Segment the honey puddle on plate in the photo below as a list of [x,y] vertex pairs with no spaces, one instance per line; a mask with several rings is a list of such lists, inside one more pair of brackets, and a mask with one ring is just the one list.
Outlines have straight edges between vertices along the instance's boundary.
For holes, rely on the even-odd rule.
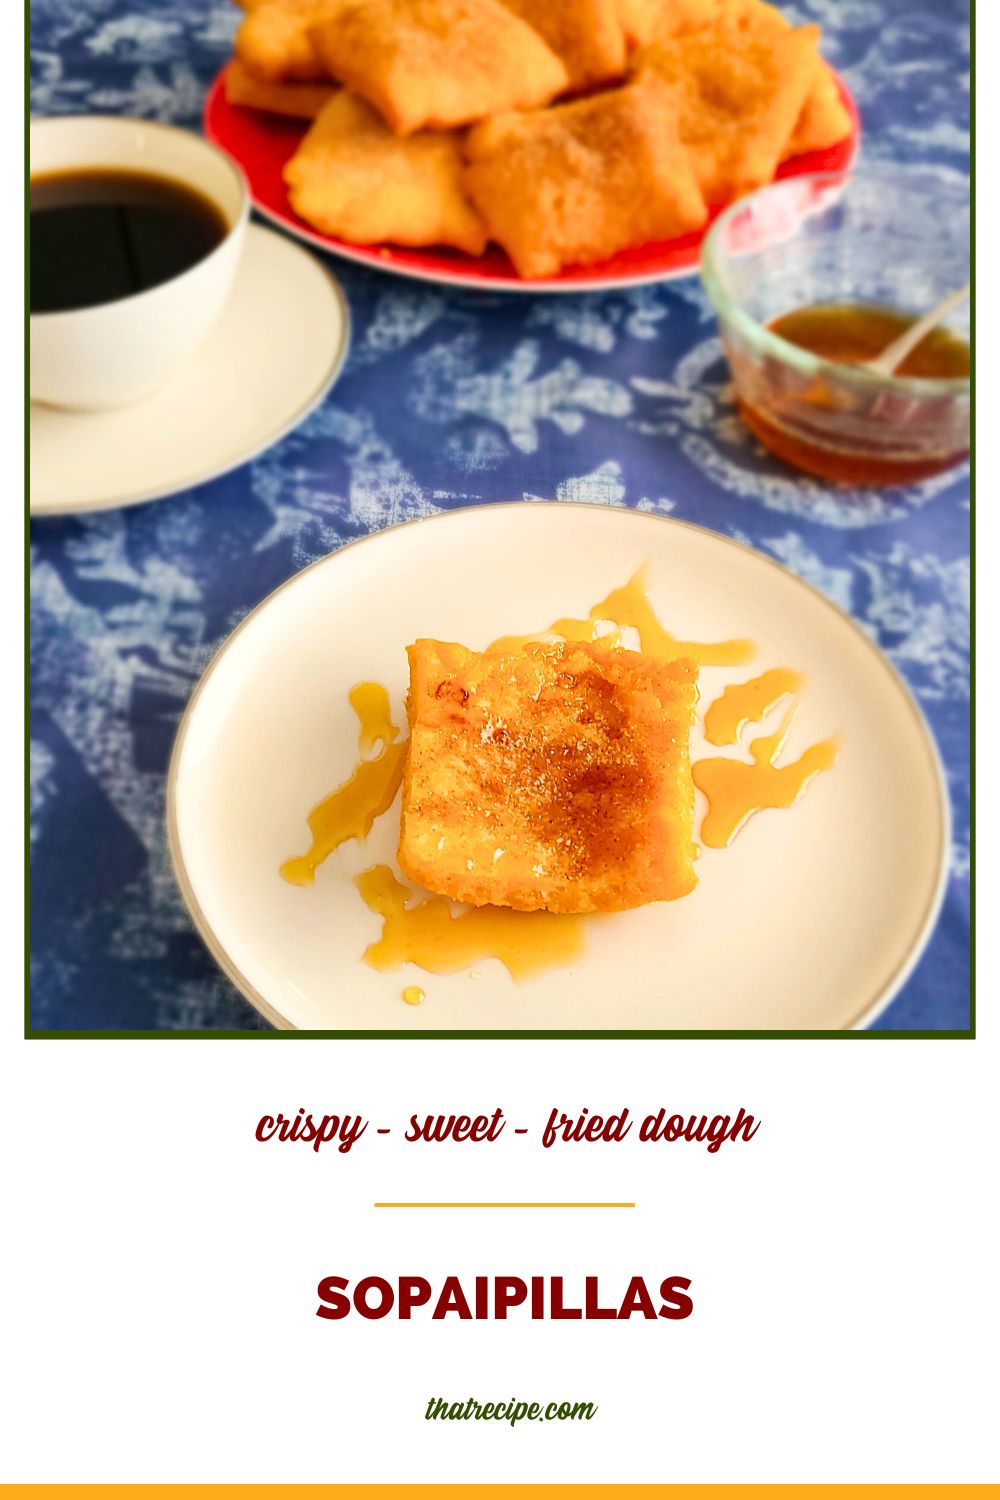
[[786,668],[771,669],[746,683],[729,685],[707,709],[704,720],[705,736],[712,745],[721,746],[738,743],[740,733],[747,723],[761,720],[787,695],[801,692],[804,686],[803,675]]
[[[663,627],[647,598],[649,563],[643,565],[626,585],[614,590],[602,601],[591,608],[588,619],[566,618],[555,621],[545,630],[530,635],[501,637],[486,648],[491,653],[502,654],[518,651],[526,644],[554,635],[573,641],[593,642],[598,640],[612,647],[619,642],[622,629],[632,627],[638,632],[642,651],[663,661],[691,660],[698,666],[739,666],[751,661],[756,653],[755,642],[743,639],[706,643],[677,640]],[[597,626],[600,621],[612,622],[619,630],[610,634],[598,634]]]
[[565,966],[583,951],[582,917],[544,912],[523,912],[488,906],[467,909],[453,917],[450,901],[438,896],[421,896],[400,883],[387,865],[377,865],[354,878],[365,904],[384,919],[381,938],[366,949],[364,959],[379,970],[394,969],[407,961],[438,975],[465,969],[478,960],[494,957],[504,964],[516,981],[556,966]]
[[[452,913],[452,903],[441,897],[413,892],[401,883],[388,866],[378,865],[354,877],[365,905],[383,919],[382,936],[364,952],[365,961],[380,971],[410,962],[432,973],[452,973],[490,956],[499,959],[516,981],[571,962],[583,951],[583,917],[487,906]],[[719,757],[703,759],[692,766],[694,780],[710,803],[700,831],[703,844],[725,848],[754,811],[792,806],[815,773],[834,765],[838,747],[835,739],[813,746],[793,765],[775,766],[793,720],[804,683],[799,673],[781,667],[726,689],[705,712],[705,732],[712,745],[736,744],[745,725],[760,720],[787,696],[795,697],[777,733],[750,742],[750,762]],[[381,684],[366,681],[352,689],[349,700],[359,720],[359,761],[350,778],[314,808],[307,819],[313,843],[305,854],[284,861],[279,873],[293,885],[313,885],[316,869],[338,846],[351,839],[363,841],[377,818],[389,809],[401,782],[407,742],[392,720],[388,694]],[[571,641],[619,643],[626,627],[637,631],[642,651],[665,661],[688,659],[700,666],[738,667],[752,660],[757,648],[751,640],[736,639],[710,643],[678,640],[662,626],[646,596],[648,565],[591,609],[588,618],[563,618],[533,635],[501,637],[486,649],[494,653],[516,652],[529,643],[557,635]],[[426,998],[419,986],[406,986],[401,997],[412,1006]],[[610,633],[598,631],[602,621],[615,627]]]
[[749,744],[750,761],[714,756],[692,764],[693,782],[705,795],[709,805],[700,830],[701,844],[711,848],[726,848],[753,814],[766,809],[790,809],[816,774],[835,765],[840,743],[836,737],[811,746],[793,764],[776,765],[798,710],[804,678],[792,670],[780,667],[742,684],[729,686],[707,709],[704,722],[706,738],[714,745],[735,744],[744,725],[760,720],[785,697],[793,698],[775,734],[755,737]]
[[304,855],[288,859],[280,867],[281,877],[293,884],[307,887],[313,884],[317,867],[340,845],[350,839],[363,839],[370,830],[375,819],[389,808],[401,782],[407,741],[397,742],[399,730],[392,722],[387,690],[380,683],[364,682],[351,689],[349,700],[359,719],[359,755],[364,756],[380,745],[378,753],[369,759],[361,759],[349,780],[320,802],[307,817],[313,844]]

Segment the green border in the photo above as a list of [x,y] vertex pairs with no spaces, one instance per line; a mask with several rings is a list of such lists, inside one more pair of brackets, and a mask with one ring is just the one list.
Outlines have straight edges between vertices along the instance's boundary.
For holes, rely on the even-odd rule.
[[[975,735],[976,621],[975,478],[976,386],[973,374],[970,414],[970,659],[971,681],[969,719],[970,741],[970,1024],[968,1030],[845,1030],[481,1031],[354,1031],[300,1030],[68,1030],[32,1029],[30,1015],[30,704],[30,469],[25,465],[23,506],[24,528],[25,717],[24,724],[24,865],[25,871],[24,1040],[213,1040],[434,1041],[693,1040],[932,1040],[976,1040],[976,752]],[[975,0],[970,7],[971,104],[973,111],[970,141],[971,217],[970,278],[970,340],[975,371],[976,241],[975,164]],[[24,213],[24,446],[27,453],[30,439],[29,359],[30,341],[30,213]],[[30,40],[25,36],[24,205],[29,205]]]
[[166,1030],[98,1031],[31,1030],[26,1022],[25,1040],[125,1040],[158,1039],[201,1040],[251,1040],[296,1039],[338,1041],[404,1040],[409,1041],[476,1041],[485,1040],[518,1041],[615,1040],[636,1042],[650,1040],[830,1040],[847,1038],[897,1040],[975,1040],[975,987],[971,991],[972,1023],[969,1031],[888,1031],[860,1030],[738,1031],[724,1030],[702,1031],[438,1031],[406,1032],[383,1030],[374,1031],[260,1030]]

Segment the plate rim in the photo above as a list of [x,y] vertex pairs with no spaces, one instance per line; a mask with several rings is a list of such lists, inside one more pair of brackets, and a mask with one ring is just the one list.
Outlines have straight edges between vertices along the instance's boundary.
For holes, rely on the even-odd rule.
[[[223,463],[182,482],[154,485],[150,489],[81,502],[59,501],[53,504],[33,502],[30,490],[30,459],[29,464],[29,516],[33,521],[126,508],[165,499],[224,477],[256,459],[296,429],[325,399],[341,374],[351,348],[352,325],[349,301],[332,269],[316,256],[297,246],[269,225],[247,224],[247,236],[266,236],[277,241],[292,252],[308,256],[330,285],[341,318],[341,332],[327,370],[318,385],[289,418],[236,460]],[[32,409],[37,403],[29,402],[29,425]],[[76,414],[85,418],[89,413]]]
[[[776,1036],[805,1039],[864,1033],[893,1000],[918,965],[940,915],[949,879],[952,820],[947,778],[934,733],[905,679],[888,657],[849,613],[791,569],[746,543],[702,525],[670,515],[578,501],[542,500],[509,500],[463,506],[413,518],[346,541],[287,578],[249,611],[219,646],[204,669],[183,711],[173,742],[165,786],[165,817],[170,857],[175,879],[198,935],[233,986],[277,1030],[315,1038],[448,1040],[611,1038],[626,1040],[684,1038],[767,1040]],[[197,899],[184,860],[177,822],[177,790],[185,741],[201,695],[227,651],[238,637],[273,600],[303,577],[344,553],[393,531],[449,519],[455,515],[505,510],[511,506],[607,513],[653,520],[695,531],[748,554],[786,577],[845,623],[875,655],[894,681],[914,719],[928,755],[937,797],[940,834],[935,860],[937,874],[927,905],[908,947],[879,990],[848,1023],[837,1029],[681,1030],[521,1030],[421,1031],[303,1028],[288,1019],[260,993],[227,953]]]
[[[482,278],[461,267],[454,270],[418,267],[381,259],[378,246],[355,246],[313,230],[310,226],[259,202],[247,168],[239,158],[233,157],[245,176],[254,210],[294,238],[370,271],[381,272],[420,283],[490,293],[536,295],[586,293],[621,290],[685,279],[699,275],[701,246],[710,224],[703,231],[690,264],[673,268],[602,276],[584,275],[568,281],[558,277],[531,279],[510,275]],[[862,142],[862,124],[856,100],[842,73],[827,62],[836,82],[839,95],[851,117],[852,129],[848,158],[837,171],[848,173],[855,169]],[[212,128],[209,117],[221,93],[224,103],[224,78],[233,59],[228,57],[207,88],[202,109],[202,131],[209,142],[227,154],[231,154]],[[251,106],[233,105],[237,109],[251,109]],[[311,122],[304,119],[302,123],[307,130]]]

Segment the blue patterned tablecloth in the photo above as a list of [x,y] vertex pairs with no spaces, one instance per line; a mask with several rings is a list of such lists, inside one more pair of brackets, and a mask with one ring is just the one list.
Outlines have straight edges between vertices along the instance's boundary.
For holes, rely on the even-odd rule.
[[[968,475],[954,474],[907,489],[846,493],[801,481],[760,453],[733,413],[712,314],[696,279],[657,288],[570,297],[472,295],[435,289],[335,264],[351,305],[355,341],[335,390],[301,428],[247,467],[158,504],[32,525],[32,667],[31,812],[33,940],[31,1010],[34,1029],[255,1029],[266,1025],[221,976],[195,934],[172,878],[164,835],[165,769],[180,712],[208,659],[240,619],[284,579],[344,541],[409,518],[485,501],[533,495],[669,512],[744,540],[777,558],[852,613],[903,673],[933,726],[948,773],[955,832],[946,904],[930,945],[904,990],[877,1024],[881,1029],[963,1029],[969,1024]],[[32,108],[35,113],[121,112],[198,127],[204,90],[228,54],[239,12],[222,0],[32,0]],[[800,0],[788,13],[823,23],[826,55],[846,76],[861,109],[867,162],[929,165],[944,179],[967,173],[969,37],[965,0]]]

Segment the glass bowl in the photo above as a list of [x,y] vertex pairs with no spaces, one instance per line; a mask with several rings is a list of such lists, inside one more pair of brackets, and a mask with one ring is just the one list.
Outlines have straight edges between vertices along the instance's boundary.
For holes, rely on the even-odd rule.
[[[969,279],[969,210],[968,187],[919,172],[895,171],[817,174],[777,182],[732,205],[715,222],[705,240],[701,260],[702,278],[716,312],[740,412],[752,432],[777,456],[810,473],[845,485],[902,484],[938,473],[962,461],[969,452],[970,379],[885,377],[808,352],[768,329],[775,318],[804,307],[861,304],[918,316]],[[970,336],[968,300],[941,325],[966,340]]]

